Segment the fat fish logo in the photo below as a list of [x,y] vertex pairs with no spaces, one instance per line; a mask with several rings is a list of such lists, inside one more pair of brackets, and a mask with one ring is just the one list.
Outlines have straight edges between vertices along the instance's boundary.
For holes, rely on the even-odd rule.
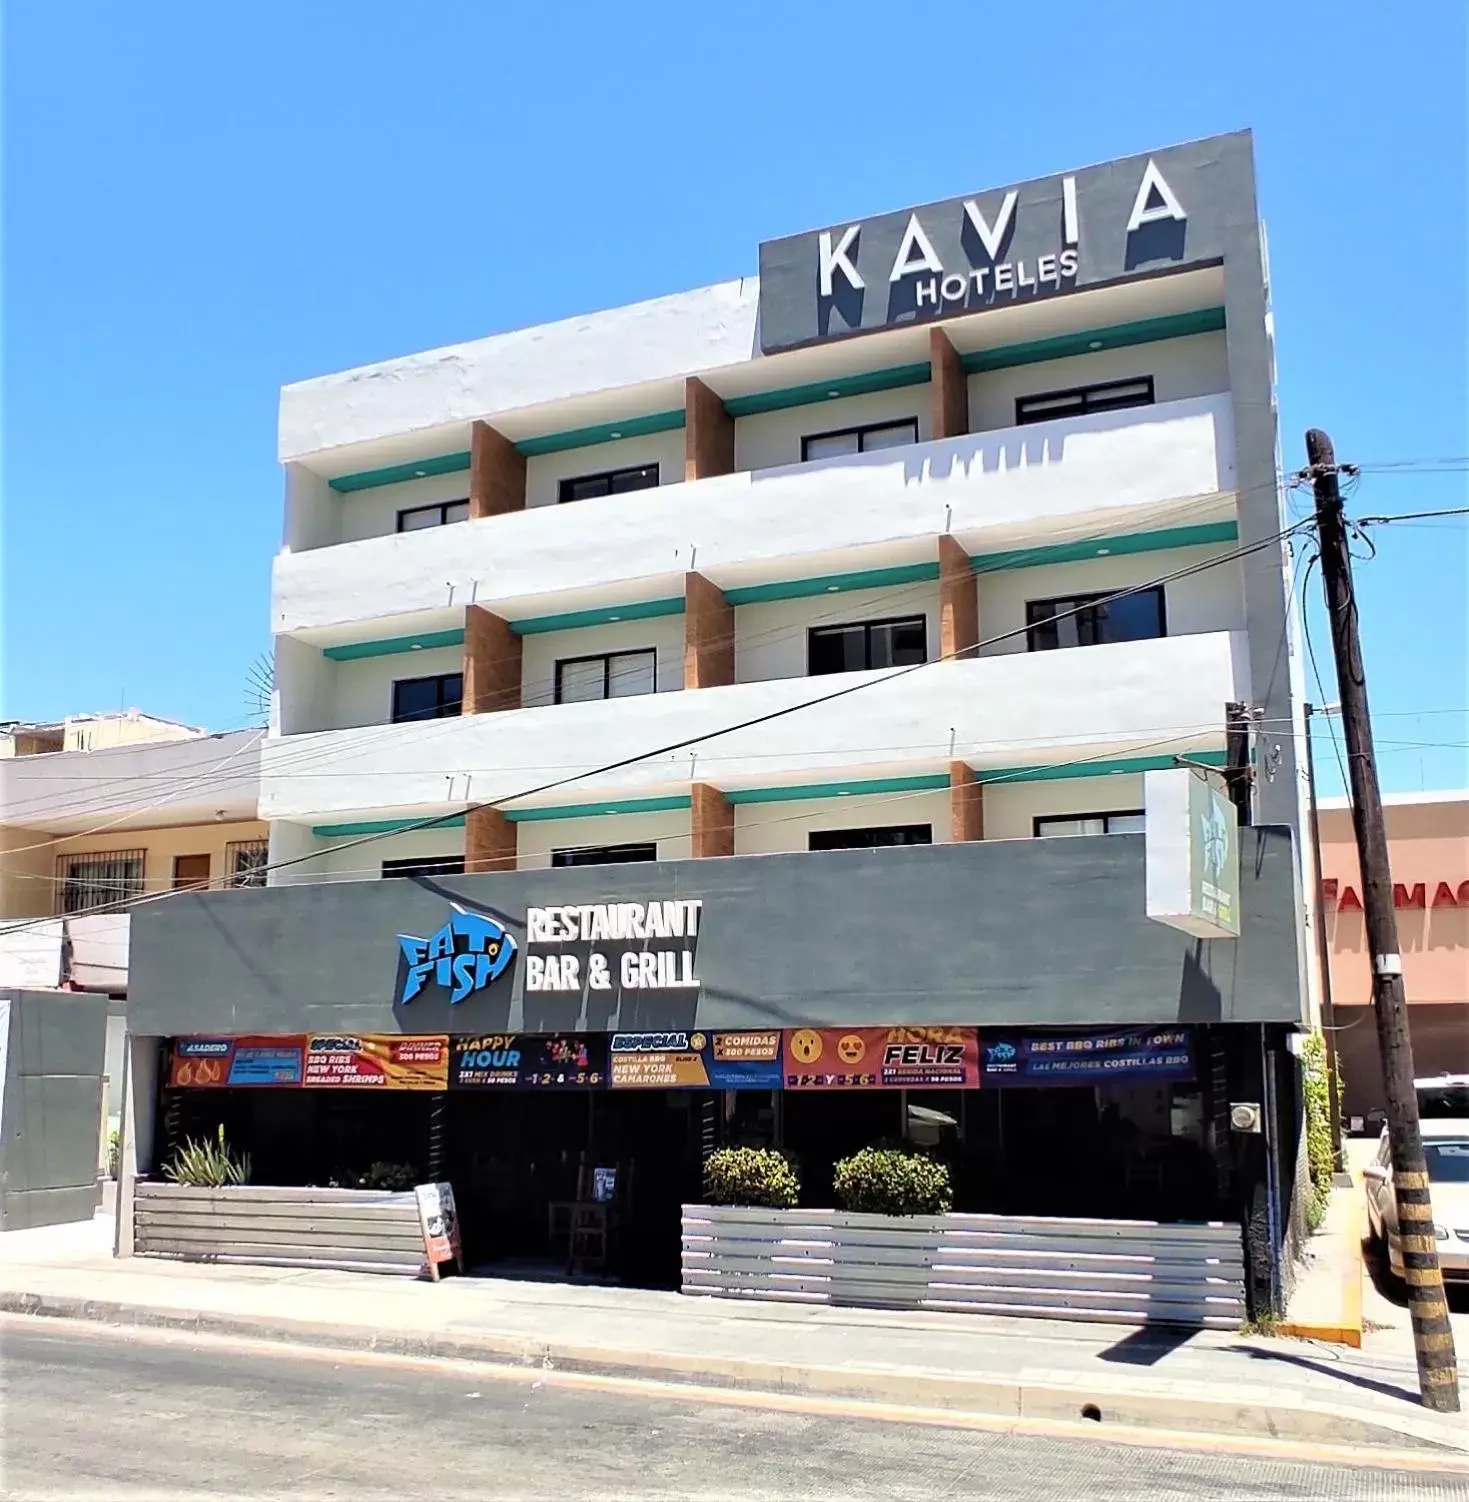
[[449,991],[449,1003],[454,1006],[495,981],[508,970],[517,949],[515,938],[493,919],[455,907],[446,923],[427,939],[401,934],[397,935],[404,971],[398,1003],[406,1006],[431,982]]

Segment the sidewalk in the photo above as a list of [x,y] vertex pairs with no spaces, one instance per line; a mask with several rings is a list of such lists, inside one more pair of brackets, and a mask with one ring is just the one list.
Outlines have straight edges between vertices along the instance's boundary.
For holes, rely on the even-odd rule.
[[1363,1239],[1365,1235],[1365,1203],[1359,1183],[1332,1190],[1324,1222],[1307,1243],[1305,1256],[1280,1329],[1280,1334],[1361,1348],[1363,1341]]
[[110,1223],[100,1216],[88,1225],[0,1235],[0,1312],[74,1317],[422,1356],[448,1356],[535,1367],[1029,1418],[1076,1420],[1093,1404],[1107,1424],[1398,1449],[1428,1447],[1469,1456],[1469,1420],[1427,1413],[1418,1406],[1412,1360],[1290,1340],[1257,1338],[1220,1331],[1174,1332],[1056,1321],[886,1312],[692,1298],[675,1293],[478,1278],[451,1278],[439,1284],[374,1275],[257,1267],[218,1267],[148,1258],[112,1259]]

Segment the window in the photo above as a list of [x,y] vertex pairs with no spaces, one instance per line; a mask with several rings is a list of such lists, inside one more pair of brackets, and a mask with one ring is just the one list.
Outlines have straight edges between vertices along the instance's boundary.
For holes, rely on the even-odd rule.
[[802,440],[802,462],[861,453],[865,453],[918,443],[917,417],[806,436]]
[[555,683],[555,703],[573,703],[654,693],[656,677],[656,652],[652,649],[559,660],[556,664]]
[[266,885],[266,869],[268,862],[268,839],[258,839],[243,841],[229,842],[225,849],[225,886],[231,888],[262,887]]
[[650,862],[657,860],[656,842],[647,842],[595,847],[582,847],[556,850],[552,850],[551,863],[553,868],[558,868],[625,863]]
[[926,621],[923,615],[901,619],[876,621],[840,626],[810,628],[808,635],[808,673],[813,676],[850,671],[917,665],[926,662]]
[[808,833],[808,850],[813,851],[884,848],[900,846],[927,845],[932,844],[932,830],[930,824],[918,824],[839,830],[814,830]]
[[198,889],[208,885],[210,877],[210,856],[206,853],[202,854],[175,856],[173,864],[173,878],[172,885],[175,890]]
[[1145,832],[1145,819],[1143,811],[1126,811],[1080,816],[1054,817],[1038,817],[1034,819],[1034,833],[1036,837],[1044,837],[1113,834],[1133,834]]
[[560,480],[557,502],[565,503],[609,496],[658,486],[660,480],[659,465],[655,463]]
[[143,894],[145,853],[142,849],[101,853],[64,856],[58,862],[59,909],[62,914],[73,914],[139,897]]
[[455,856],[439,857],[416,857],[382,861],[382,874],[383,878],[402,877],[430,877],[463,875],[465,867],[464,857]]
[[1153,587],[1115,598],[1102,593],[1026,602],[1028,649],[1033,651],[1158,638],[1166,635],[1164,588]]
[[427,677],[396,681],[393,685],[392,721],[396,723],[456,716],[461,713],[463,673],[451,673]]
[[456,522],[468,521],[469,515],[469,503],[467,498],[401,510],[397,513],[397,532],[403,532],[434,527]]
[[1024,425],[1068,417],[1153,404],[1155,400],[1153,378],[1146,376],[1137,378],[1020,397],[1016,400],[1016,424]]

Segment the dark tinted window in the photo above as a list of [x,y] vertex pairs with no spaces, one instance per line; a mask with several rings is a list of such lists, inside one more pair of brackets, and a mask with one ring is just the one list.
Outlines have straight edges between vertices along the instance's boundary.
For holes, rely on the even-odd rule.
[[422,529],[467,520],[469,514],[468,499],[464,499],[401,510],[397,516],[397,530],[401,532]]
[[394,682],[393,689],[392,718],[394,723],[459,715],[462,707],[462,673],[453,673]]
[[557,868],[622,863],[650,862],[656,860],[656,842],[648,842],[596,847],[582,847],[552,851],[552,866]]
[[1022,425],[1089,413],[1153,404],[1155,399],[1152,376],[1131,379],[1020,397],[1016,402],[1016,423]]
[[810,629],[808,639],[808,671],[812,676],[849,671],[918,665],[926,661],[926,622],[923,616]]
[[659,484],[659,465],[655,464],[631,467],[586,476],[563,479],[559,485],[558,501],[562,503],[589,499],[654,487]]
[[465,864],[463,857],[418,857],[382,861],[382,877],[432,877],[464,874]]
[[1104,593],[1027,602],[1028,645],[1031,651],[1156,638],[1166,635],[1164,592],[1161,587],[1153,587],[1110,600]]
[[811,831],[808,836],[808,848],[812,851],[877,848],[932,844],[931,824],[918,825],[888,826],[842,830]]

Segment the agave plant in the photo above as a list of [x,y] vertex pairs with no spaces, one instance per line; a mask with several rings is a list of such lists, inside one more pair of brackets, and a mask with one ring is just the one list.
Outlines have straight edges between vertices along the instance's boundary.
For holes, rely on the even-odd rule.
[[248,1153],[232,1154],[226,1142],[224,1127],[220,1124],[216,1138],[187,1139],[163,1170],[165,1178],[177,1184],[204,1187],[219,1187],[247,1183],[250,1173],[250,1159]]

